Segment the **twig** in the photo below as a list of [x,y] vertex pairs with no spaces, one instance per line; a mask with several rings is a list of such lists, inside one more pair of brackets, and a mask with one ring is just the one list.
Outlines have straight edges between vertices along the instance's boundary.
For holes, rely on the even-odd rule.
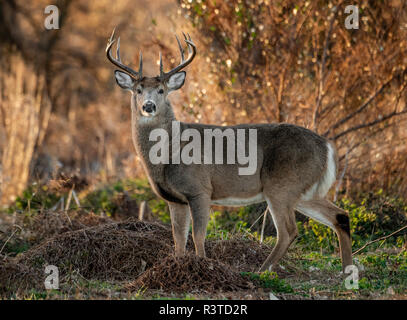
[[142,201],[139,208],[139,212],[138,219],[141,221],[143,221],[146,209],[146,201]]
[[59,199],[55,205],[49,210],[54,211],[55,211],[60,204],[62,199]]
[[63,211],[64,211],[64,207],[65,199],[63,195],[61,199],[60,202],[61,200],[61,205],[60,210]]
[[251,230],[254,225],[258,222],[263,215],[263,212],[253,223],[249,228]]
[[396,78],[399,74],[392,74],[392,76],[387,79],[380,87],[380,88],[370,95],[368,98],[359,108],[342,119],[329,128],[323,135],[324,136],[328,136],[329,133],[333,130],[344,124],[354,117],[355,116],[363,111],[384,89],[385,88],[392,82],[392,80]]
[[65,208],[65,212],[66,211],[70,208],[70,205],[72,198],[73,187],[69,192]]
[[[0,255],[7,244],[17,231],[17,230],[16,228],[13,232],[8,238],[5,242],[0,250]],[[22,232],[23,228],[18,225],[14,225],[14,226],[19,228]]]
[[379,241],[386,240],[386,239],[391,237],[396,234],[405,229],[407,229],[407,225],[406,225],[401,228],[386,236],[384,236],[380,238],[376,239],[372,241],[370,241],[364,245],[352,254],[353,255],[355,255],[361,251],[368,246],[374,243]]
[[[368,140],[372,138],[379,133],[391,127],[395,123],[390,123],[389,125],[388,123],[383,126],[384,127],[379,128],[375,131],[374,131],[369,135],[365,136],[362,140],[356,143],[349,148],[349,153],[350,153],[357,148],[368,141]],[[345,159],[346,155],[342,155],[339,159],[340,162]],[[396,124],[400,125],[404,120],[402,119]]]
[[332,140],[334,140],[334,141],[343,136],[351,132],[364,128],[376,125],[377,124],[385,121],[395,116],[398,116],[407,113],[407,109],[399,112],[395,112],[395,111],[387,115],[377,119],[371,122],[364,124],[357,125],[348,129],[333,137]]
[[73,197],[78,208],[78,210],[81,206],[80,207],[80,202],[77,196],[75,191],[73,189],[72,193]]

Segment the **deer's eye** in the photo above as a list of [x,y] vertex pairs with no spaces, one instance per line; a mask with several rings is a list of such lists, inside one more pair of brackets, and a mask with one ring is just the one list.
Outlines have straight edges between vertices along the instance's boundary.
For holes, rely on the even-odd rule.
[[158,92],[159,94],[163,94],[164,92],[164,90],[163,89],[159,89]]
[[141,89],[138,89],[136,90],[137,94],[141,94],[142,93]]

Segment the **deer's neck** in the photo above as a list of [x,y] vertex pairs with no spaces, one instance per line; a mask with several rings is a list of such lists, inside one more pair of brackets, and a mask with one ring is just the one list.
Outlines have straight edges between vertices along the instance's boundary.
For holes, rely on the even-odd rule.
[[[172,122],[177,121],[170,105],[168,107],[159,114],[150,118],[142,116],[138,110],[132,107],[132,132],[133,142],[137,153],[141,158],[144,166],[150,175],[152,174],[150,166],[149,155],[152,146],[158,143],[155,139],[149,140],[155,135],[151,135],[152,131],[156,129],[164,129],[168,134],[169,139],[168,143],[171,144],[172,136]],[[153,169],[157,175],[160,166],[155,165]]]

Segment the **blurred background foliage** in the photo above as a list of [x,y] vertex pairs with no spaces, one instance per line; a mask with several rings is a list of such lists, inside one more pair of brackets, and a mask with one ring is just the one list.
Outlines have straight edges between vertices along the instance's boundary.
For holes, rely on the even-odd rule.
[[[150,193],[131,142],[129,96],[115,85],[112,69],[105,57],[105,46],[112,29],[116,26],[122,41],[123,60],[137,66],[139,49],[143,52],[146,74],[158,74],[158,52],[162,51],[165,68],[170,68],[179,61],[174,33],[189,32],[198,48],[198,56],[188,70],[186,86],[170,96],[177,116],[181,121],[221,124],[264,122],[289,122],[307,127],[335,141],[339,151],[340,163],[339,180],[334,197],[340,199],[344,196],[359,198],[359,203],[370,193],[379,190],[395,199],[407,196],[407,131],[406,126],[407,114],[407,3],[401,0],[309,1],[268,1],[162,0],[158,1],[136,0],[107,1],[59,0],[55,2],[60,11],[60,30],[45,30],[44,25],[46,0],[2,0],[0,4],[0,200],[2,205],[27,205],[25,189],[35,182],[41,188],[61,173],[80,176],[87,180],[88,188],[80,196],[84,204],[114,215],[118,208],[109,200],[119,197],[139,201],[137,194],[144,192],[146,201],[157,201],[150,207],[159,212],[166,207]],[[344,7],[349,4],[359,6],[360,26],[359,30],[346,30]],[[130,183],[129,178],[139,181],[135,186]]]

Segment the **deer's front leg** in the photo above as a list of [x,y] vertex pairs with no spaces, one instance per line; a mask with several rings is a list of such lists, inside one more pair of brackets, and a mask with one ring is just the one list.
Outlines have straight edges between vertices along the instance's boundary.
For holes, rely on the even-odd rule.
[[185,254],[186,243],[187,241],[189,229],[190,221],[190,210],[188,205],[185,205],[173,203],[169,203],[170,214],[171,218],[173,236],[175,245],[175,252],[176,256],[181,256]]
[[193,237],[195,248],[196,254],[201,257],[205,257],[205,249],[204,245],[205,241],[207,225],[209,220],[210,210],[210,198],[205,195],[201,195],[188,199],[188,200],[191,211],[192,221],[192,227]]

